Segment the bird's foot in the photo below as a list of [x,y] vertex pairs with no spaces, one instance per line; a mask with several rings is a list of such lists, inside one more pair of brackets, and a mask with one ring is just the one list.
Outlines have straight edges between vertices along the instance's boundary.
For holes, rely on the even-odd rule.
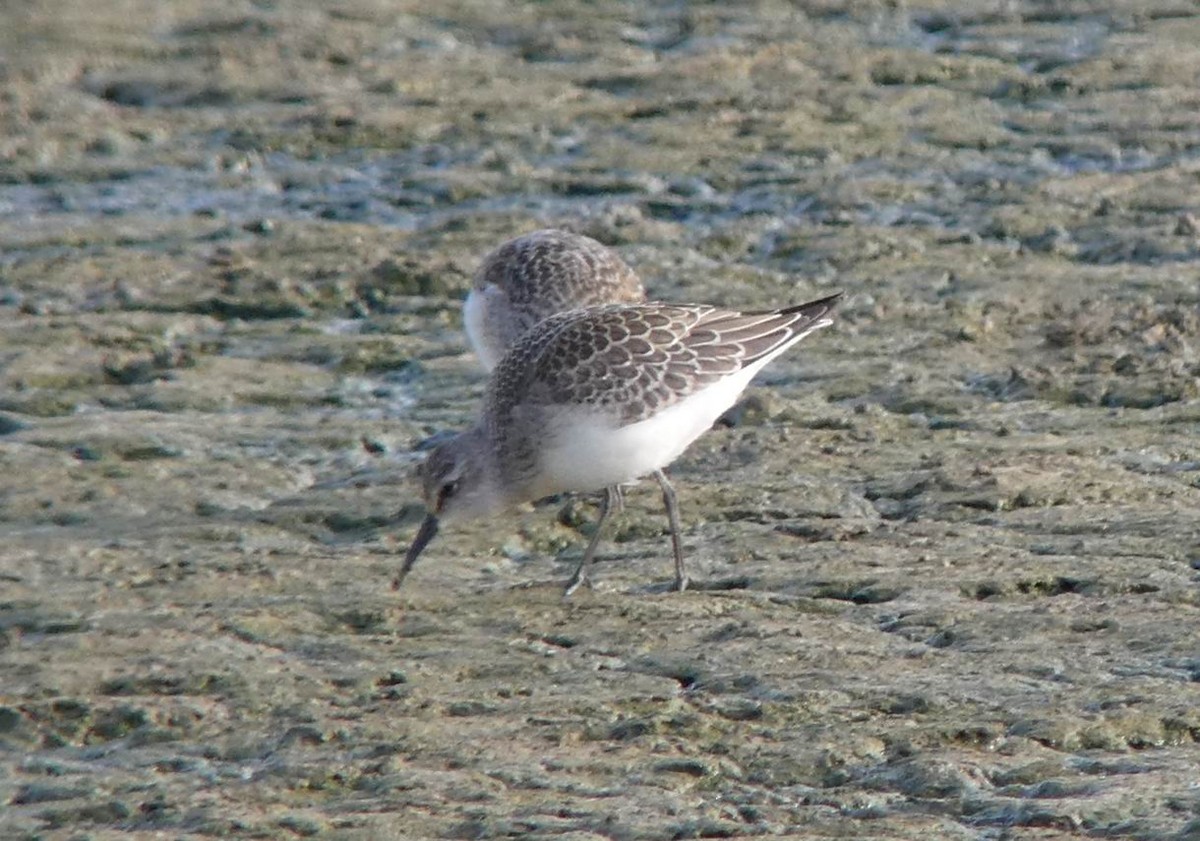
[[564,589],[563,594],[563,599],[569,599],[581,586],[585,587],[589,590],[593,590],[593,582],[589,573],[580,568],[572,577]]

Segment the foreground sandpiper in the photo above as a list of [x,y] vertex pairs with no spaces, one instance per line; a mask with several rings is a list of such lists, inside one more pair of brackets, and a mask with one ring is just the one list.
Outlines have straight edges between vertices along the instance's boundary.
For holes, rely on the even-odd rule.
[[550,316],[574,309],[607,304],[645,302],[645,292],[636,274],[617,254],[592,238],[558,229],[543,229],[508,240],[486,256],[474,276],[473,285],[464,305],[464,322],[470,343],[487,371],[493,370],[510,347],[533,326]]
[[605,490],[605,494],[595,532],[565,594],[589,583],[593,556],[618,485],[652,473],[660,481],[670,522],[677,590],[688,586],[681,546],[675,492],[661,472],[730,407],[759,370],[805,336],[832,323],[831,311],[840,294],[776,311],[744,313],[705,305],[621,304],[575,310],[551,316],[518,340],[494,370],[477,425],[435,448],[420,469],[427,514],[392,585],[398,588],[438,529],[440,521],[493,515],[521,503],[561,492]]

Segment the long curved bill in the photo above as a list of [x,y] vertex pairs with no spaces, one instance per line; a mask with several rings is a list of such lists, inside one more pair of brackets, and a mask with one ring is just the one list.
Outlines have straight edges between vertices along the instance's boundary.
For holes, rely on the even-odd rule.
[[399,589],[405,578],[415,563],[419,555],[438,533],[439,522],[436,516],[432,514],[427,514],[406,554],[404,561],[398,573],[392,581],[392,590]]

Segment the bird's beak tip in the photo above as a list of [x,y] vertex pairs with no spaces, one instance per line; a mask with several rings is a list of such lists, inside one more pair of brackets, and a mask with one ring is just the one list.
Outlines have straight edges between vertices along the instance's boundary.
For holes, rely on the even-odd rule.
[[439,526],[439,521],[436,515],[429,513],[425,517],[406,554],[400,570],[392,582],[392,589],[399,589],[405,578],[421,553],[437,534]]

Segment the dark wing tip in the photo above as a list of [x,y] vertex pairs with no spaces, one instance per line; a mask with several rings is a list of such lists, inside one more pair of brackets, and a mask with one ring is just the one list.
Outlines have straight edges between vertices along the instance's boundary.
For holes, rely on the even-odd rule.
[[798,314],[810,319],[818,319],[834,308],[842,297],[844,293],[840,291],[819,299],[778,310],[778,315],[789,315]]

